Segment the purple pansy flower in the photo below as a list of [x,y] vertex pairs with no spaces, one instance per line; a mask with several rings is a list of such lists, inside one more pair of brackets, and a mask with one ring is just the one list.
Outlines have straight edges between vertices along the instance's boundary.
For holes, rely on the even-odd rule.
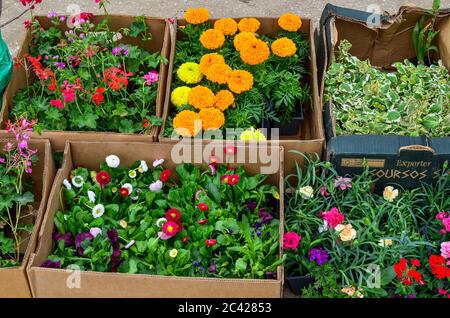
[[259,216],[261,220],[262,224],[266,224],[270,222],[273,218],[273,217],[265,208],[261,208],[259,211]]
[[256,202],[252,201],[248,201],[250,202],[247,202],[247,208],[252,212],[254,211],[257,205]]
[[85,233],[80,233],[76,236],[75,241],[75,246],[77,250],[78,254],[82,256],[84,254],[84,250],[81,246],[81,243],[86,240],[92,240],[94,237],[88,232],[83,232]]
[[61,268],[61,262],[59,261],[46,260],[41,266],[41,267],[48,268]]
[[118,233],[117,229],[107,230],[107,234],[113,249],[113,252],[111,256],[111,272],[117,272],[120,264],[120,255],[121,257],[120,245],[118,241]]
[[72,234],[69,232],[65,233],[64,235],[56,232],[54,233],[53,234],[53,239],[54,241],[58,241],[62,240],[65,242],[65,246],[69,246],[73,244],[72,238]]

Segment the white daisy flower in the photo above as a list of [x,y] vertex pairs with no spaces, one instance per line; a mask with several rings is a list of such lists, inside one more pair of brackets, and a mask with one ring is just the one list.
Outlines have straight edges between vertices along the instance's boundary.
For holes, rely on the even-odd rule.
[[129,183],[125,183],[122,187],[122,188],[126,188],[128,191],[128,195],[130,195],[133,191],[133,186]]
[[70,182],[66,179],[64,179],[63,182],[64,186],[69,190],[73,189],[72,188],[72,186]]
[[95,203],[96,199],[96,196],[94,192],[90,190],[87,192],[89,200],[91,203]]
[[125,247],[125,249],[128,249],[135,244],[135,240],[131,240]]
[[103,232],[102,231],[101,229],[97,227],[92,227],[94,228],[91,228],[89,232],[94,238]]
[[136,178],[137,174],[135,170],[130,170],[128,176],[129,174],[129,177],[133,179]]
[[164,163],[164,159],[157,159],[159,160],[155,160],[153,163],[153,167],[156,167],[163,164]]
[[158,192],[162,190],[163,185],[162,181],[158,180],[157,181],[151,184],[150,185],[149,187],[150,191],[154,192]]
[[105,160],[108,166],[108,167],[113,168],[117,168],[120,164],[120,160],[118,156],[114,155],[110,155],[106,157]]
[[100,217],[104,214],[105,210],[104,206],[101,204],[99,204],[95,206],[94,207],[92,210],[92,214],[94,218],[96,218]]
[[165,218],[159,218],[156,222],[156,224],[158,227],[162,227],[163,223],[167,222],[167,219]]
[[148,171],[148,166],[146,162],[147,161],[141,160],[140,165],[138,168],[139,173],[144,173]]
[[178,252],[178,250],[176,249],[172,249],[169,253],[170,257],[175,258],[177,256]]
[[83,177],[79,176],[76,176],[72,178],[72,182],[73,186],[75,186],[77,188],[81,188],[83,186],[84,182],[84,181]]

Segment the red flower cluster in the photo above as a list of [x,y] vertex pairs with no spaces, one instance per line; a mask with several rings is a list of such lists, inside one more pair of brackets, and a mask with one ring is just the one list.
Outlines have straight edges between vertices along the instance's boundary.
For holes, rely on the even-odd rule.
[[441,279],[450,278],[450,268],[446,266],[446,261],[444,257],[437,255],[431,255],[429,258],[429,263],[433,274],[437,279]]
[[178,222],[180,220],[181,216],[181,214],[179,210],[175,208],[170,208],[166,213],[166,215],[165,216],[168,221]]
[[225,175],[221,177],[221,182],[223,183],[227,183],[227,184],[232,186],[236,185],[239,181],[240,177],[238,174],[233,174],[229,175]]
[[98,106],[100,106],[104,99],[104,95],[103,94],[105,90],[104,88],[96,88],[95,93],[92,97],[92,101]]
[[53,78],[56,76],[55,75],[51,70],[47,68],[43,69],[42,65],[40,61],[42,57],[40,55],[36,58],[29,55],[30,54],[25,54],[24,57],[32,66],[35,74],[39,79],[44,80],[48,80],[49,78]]
[[124,87],[128,85],[128,77],[133,75],[133,73],[129,72],[127,73],[118,68],[114,67],[113,67],[106,69],[104,74],[103,81],[108,83],[108,85],[113,91],[117,91]]
[[423,277],[421,273],[416,270],[420,267],[420,262],[417,258],[410,261],[412,267],[408,269],[408,260],[402,257],[399,262],[394,265],[394,270],[398,278],[401,279],[402,283],[409,286],[416,282],[420,285],[424,285]]
[[213,239],[208,239],[205,241],[205,245],[208,247],[211,247],[217,244],[217,240]]
[[160,177],[160,181],[165,182],[167,182],[170,178],[171,174],[171,170],[167,169],[166,169],[162,171]]

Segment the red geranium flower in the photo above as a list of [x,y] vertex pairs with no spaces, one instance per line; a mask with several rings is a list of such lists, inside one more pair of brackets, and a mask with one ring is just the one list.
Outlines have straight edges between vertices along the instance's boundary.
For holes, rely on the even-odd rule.
[[410,269],[408,272],[408,277],[412,278],[415,281],[420,285],[424,285],[423,278],[421,273],[413,269]]
[[96,92],[92,97],[92,101],[98,106],[100,106],[104,99],[104,97],[103,92],[105,91],[104,88],[96,88],[95,92]]
[[103,171],[100,171],[96,176],[97,183],[98,182],[101,186],[102,188],[107,185],[110,181],[110,176],[107,172]]
[[205,245],[208,247],[211,247],[217,244],[217,240],[213,239],[208,239],[205,241]]
[[163,225],[162,229],[163,233],[170,237],[172,237],[178,233],[178,224],[172,221],[168,221]]
[[209,210],[209,208],[207,204],[205,203],[199,203],[198,206],[199,210],[204,211],[205,211],[205,212]]
[[160,177],[160,181],[165,182],[167,182],[170,178],[171,174],[171,170],[167,169],[166,169],[162,171]]
[[447,268],[445,258],[441,256],[435,255],[431,255],[429,258],[429,262],[433,275],[438,279],[450,278],[450,268]]
[[63,109],[65,108],[65,105],[60,101],[62,100],[57,99],[59,100],[50,100],[50,105],[58,108]]
[[400,263],[395,264],[394,266],[394,270],[398,278],[400,278],[403,276],[403,272],[405,272],[407,268],[407,261],[405,258],[401,258],[399,262]]
[[204,219],[200,219],[197,223],[200,225],[206,225],[208,221],[206,218]]
[[412,281],[409,277],[406,277],[402,279],[402,283],[408,286],[412,285],[413,282]]
[[412,265],[416,267],[420,267],[421,266],[420,261],[421,260],[416,259],[412,259],[411,262]]
[[165,216],[168,221],[178,222],[180,220],[181,216],[181,214],[179,210],[175,208],[170,208],[166,213],[166,215]]
[[120,189],[120,195],[123,197],[127,197],[129,194],[129,190],[127,188],[123,187]]

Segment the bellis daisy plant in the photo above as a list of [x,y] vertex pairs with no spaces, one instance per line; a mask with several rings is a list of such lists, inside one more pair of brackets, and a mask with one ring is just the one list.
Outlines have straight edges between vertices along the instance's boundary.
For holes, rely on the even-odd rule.
[[265,121],[271,121],[280,124],[290,123],[300,103],[310,100],[310,91],[307,85],[302,84],[306,74],[305,67],[309,58],[309,44],[301,30],[302,22],[299,16],[292,14],[282,15],[278,21],[278,31],[271,35],[259,33],[261,24],[256,18],[245,18],[237,20],[228,17],[209,22],[208,10],[203,8],[195,9],[191,8],[186,12],[185,23],[179,26],[178,31],[182,36],[177,41],[174,65],[174,72],[171,96],[172,110],[164,133],[167,138],[173,134],[185,137],[193,137],[203,131],[221,135],[222,131],[227,128],[242,129],[241,139],[247,141],[258,141],[265,140],[265,136],[257,129]]
[[[135,273],[196,277],[239,278],[268,278],[267,273],[274,273],[283,262],[279,254],[279,244],[280,240],[277,201],[273,195],[279,189],[265,182],[266,175],[249,175],[242,167],[235,169],[213,162],[214,171],[187,164],[178,165],[173,169],[166,167],[164,159],[154,160],[152,164],[143,160],[137,161],[129,167],[122,167],[120,157],[112,154],[107,156],[96,172],[80,167],[73,170],[63,188],[65,209],[57,212],[54,219],[55,229],[52,253],[41,266],[56,268],[66,268],[75,264],[83,270],[106,272]],[[292,236],[289,243],[292,248],[299,240]],[[130,170],[136,173],[130,176]]]

